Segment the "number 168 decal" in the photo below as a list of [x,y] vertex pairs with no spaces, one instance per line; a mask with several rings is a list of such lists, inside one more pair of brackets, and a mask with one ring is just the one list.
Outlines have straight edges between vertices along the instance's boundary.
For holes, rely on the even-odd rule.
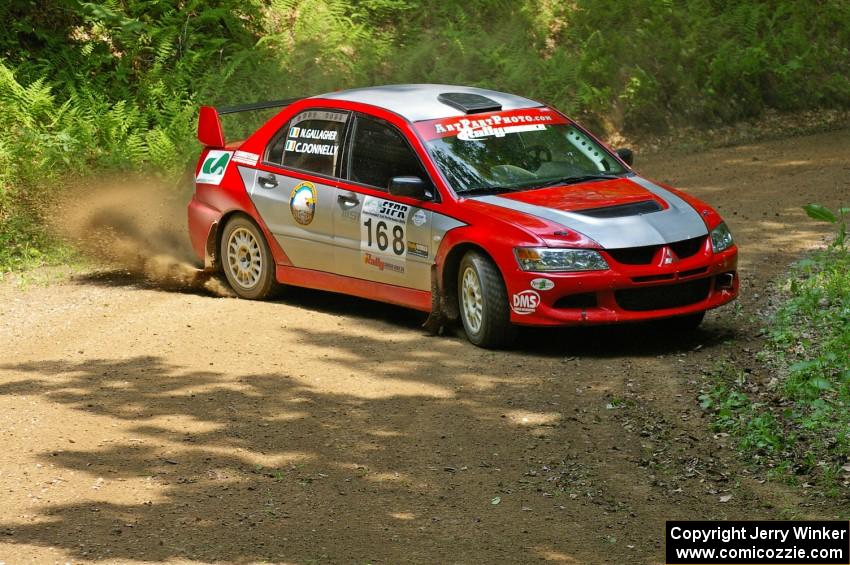
[[364,199],[361,216],[361,249],[367,251],[399,258],[405,258],[407,253],[406,236],[406,221],[410,206],[403,204],[369,196]]

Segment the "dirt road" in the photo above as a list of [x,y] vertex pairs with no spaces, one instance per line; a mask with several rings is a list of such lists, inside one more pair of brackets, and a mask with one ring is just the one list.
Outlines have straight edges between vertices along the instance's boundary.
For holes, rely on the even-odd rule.
[[684,341],[660,337],[642,328],[525,333],[515,352],[479,350],[457,337],[426,337],[416,313],[352,298],[295,290],[274,303],[256,303],[164,289],[121,273],[76,276],[64,282],[20,288],[7,282],[0,289],[0,563],[532,563],[661,563],[664,519],[833,517],[839,509],[814,499],[801,499],[785,487],[753,479],[721,438],[713,437],[695,399],[706,372],[729,353],[756,368],[758,312],[766,305],[767,285],[802,251],[820,241],[825,231],[804,218],[799,206],[811,201],[832,205],[850,202],[850,130],[672,157],[638,160],[638,170],[709,200],[725,215],[742,249],[743,299],[709,315],[702,331]]

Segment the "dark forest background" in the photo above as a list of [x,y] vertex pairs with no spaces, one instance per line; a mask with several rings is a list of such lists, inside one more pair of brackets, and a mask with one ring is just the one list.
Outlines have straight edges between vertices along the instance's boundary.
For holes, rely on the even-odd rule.
[[565,2],[550,0],[120,0],[85,2],[77,0],[7,0],[0,5],[0,223],[0,270],[42,260],[52,246],[42,227],[43,203],[69,179],[105,172],[130,171],[177,180],[191,167],[199,148],[193,137],[199,104],[224,104],[307,95],[353,86],[407,82],[461,83],[510,91],[545,101],[584,121],[600,133],[661,131],[681,125],[712,127],[758,116],[768,108],[784,111],[850,107],[850,3],[845,0],[576,0]]

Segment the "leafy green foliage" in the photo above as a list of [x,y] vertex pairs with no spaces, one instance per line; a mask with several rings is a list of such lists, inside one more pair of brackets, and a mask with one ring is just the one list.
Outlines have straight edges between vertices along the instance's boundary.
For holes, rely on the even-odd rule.
[[810,218],[820,221],[835,223],[837,222],[837,218],[835,214],[825,206],[817,204],[808,204],[803,207],[804,210]]
[[845,245],[847,236],[846,217],[850,212],[850,208],[845,207],[841,207],[835,212],[824,206],[817,204],[809,204],[802,207],[810,218],[820,221],[836,224],[838,228],[836,236],[833,242],[833,246],[843,250]]
[[[605,131],[665,128],[682,122],[710,124],[757,115],[765,108],[793,109],[850,106],[850,2],[825,0],[815,10],[805,3],[786,0],[727,1],[585,0],[563,3],[534,0],[202,0],[43,0],[6,0],[0,8],[0,118],[0,235],[16,249],[44,249],[48,240],[40,234],[41,206],[68,176],[108,169],[133,170],[174,177],[185,172],[199,148],[194,139],[197,106],[314,94],[346,87],[398,82],[462,83],[513,91],[549,102]],[[224,124],[231,140],[248,134],[260,118],[242,115],[237,123]]]
[[[755,461],[773,468],[775,473],[791,479],[795,474],[808,474],[828,487],[846,470],[850,457],[850,309],[850,251],[843,245],[834,245],[796,264],[787,282],[785,299],[770,321],[767,346],[762,355],[779,377],[769,384],[754,382],[747,375],[723,366],[717,373],[713,387],[701,397],[702,406],[713,413],[716,428],[738,438],[740,450]],[[810,205],[804,209],[816,220],[839,223],[845,212],[836,214],[822,206]]]

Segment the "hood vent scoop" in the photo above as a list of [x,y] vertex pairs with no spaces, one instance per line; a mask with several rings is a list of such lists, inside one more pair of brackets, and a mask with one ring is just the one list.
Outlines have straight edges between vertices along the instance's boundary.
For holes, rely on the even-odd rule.
[[614,218],[641,215],[661,211],[662,207],[657,201],[653,200],[596,208],[575,211],[574,213],[596,218]]
[[502,105],[498,102],[484,96],[472,93],[464,93],[450,92],[438,94],[438,101],[463,112],[469,114],[497,111],[502,109]]

